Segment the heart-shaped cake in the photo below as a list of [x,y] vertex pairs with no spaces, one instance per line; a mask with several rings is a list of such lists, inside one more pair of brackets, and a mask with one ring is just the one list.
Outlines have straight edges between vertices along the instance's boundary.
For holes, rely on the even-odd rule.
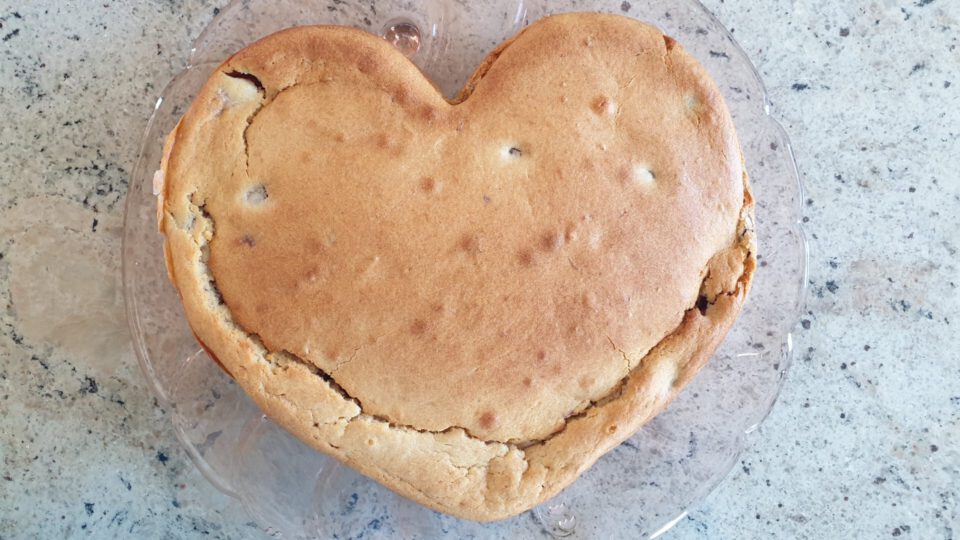
[[239,52],[215,70],[167,142],[158,181],[160,222],[171,279],[180,293],[190,325],[205,348],[269,416],[305,442],[408,497],[442,512],[481,521],[507,518],[550,498],[663,409],[710,357],[742,307],[755,265],[752,202],[734,127],[721,95],[702,67],[661,31],[628,18],[595,14],[570,14],[544,18],[492,52],[455,100],[448,102],[411,62],[381,38],[344,27],[301,27],[274,34]]

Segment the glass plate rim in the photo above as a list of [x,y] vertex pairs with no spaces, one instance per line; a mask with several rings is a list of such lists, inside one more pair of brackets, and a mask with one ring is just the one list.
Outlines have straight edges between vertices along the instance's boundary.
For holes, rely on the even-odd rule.
[[[796,303],[789,321],[784,321],[783,348],[781,365],[774,390],[768,403],[763,406],[761,415],[750,422],[735,441],[735,447],[728,460],[722,467],[725,471],[700,489],[686,509],[651,534],[650,538],[659,537],[673,527],[715,490],[730,474],[743,451],[750,446],[750,435],[762,429],[762,424],[771,413],[782,391],[786,378],[795,356],[793,337],[808,300],[809,244],[802,220],[806,189],[797,165],[795,151],[787,131],[773,113],[775,109],[764,81],[753,61],[723,23],[698,0],[684,0],[694,4],[732,46],[738,61],[749,69],[751,81],[757,83],[762,99],[763,118],[781,140],[789,169],[783,176],[789,176],[798,193],[787,228],[798,245],[800,274],[796,290]],[[121,260],[122,290],[128,327],[137,361],[151,391],[163,405],[169,407],[172,403],[155,377],[137,314],[141,308],[133,293],[131,261],[122,255]],[[167,92],[180,76],[192,69],[218,64],[214,62],[191,63],[196,45],[219,19],[229,13],[229,9],[243,0],[233,0],[197,34],[183,68],[176,73],[160,92],[143,130],[135,164],[129,176],[129,186],[133,186],[150,166],[146,161],[146,153],[150,144],[149,135],[156,120],[156,114]],[[242,497],[220,481],[207,462],[184,436],[176,424],[172,421],[177,439],[199,471],[215,488],[241,503],[248,512],[253,513]],[[123,230],[121,253],[127,253],[130,240],[127,235],[133,198],[128,195],[124,205]]]

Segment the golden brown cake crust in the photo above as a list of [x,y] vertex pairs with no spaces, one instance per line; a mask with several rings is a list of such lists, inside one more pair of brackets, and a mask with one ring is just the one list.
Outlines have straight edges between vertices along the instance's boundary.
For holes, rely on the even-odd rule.
[[383,41],[361,31],[338,27],[302,27],[274,34],[237,53],[215,71],[167,142],[159,214],[171,279],[181,294],[189,322],[200,340],[266,413],[298,437],[402,494],[437,510],[476,520],[497,520],[526,510],[553,495],[659,412],[710,357],[741,309],[754,267],[752,204],[735,131],[721,96],[703,69],[672,40],[633,19],[599,14],[568,14],[540,20],[491,54],[454,102],[447,102],[413,64]]

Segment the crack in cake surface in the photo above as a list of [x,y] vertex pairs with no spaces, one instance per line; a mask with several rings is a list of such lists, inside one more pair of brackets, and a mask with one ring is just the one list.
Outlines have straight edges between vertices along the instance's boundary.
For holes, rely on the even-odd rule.
[[[642,365],[645,356],[640,356],[634,364],[627,353],[608,336],[604,336],[611,346],[622,358],[626,367],[625,372],[609,389],[597,398],[587,400],[562,419],[560,427],[544,437],[524,439],[513,438],[508,440],[486,439],[475,435],[466,426],[450,425],[442,429],[428,429],[396,422],[385,416],[365,413],[360,399],[350,394],[333,378],[333,373],[353,361],[366,344],[355,347],[349,358],[339,362],[328,372],[311,362],[289,351],[271,351],[264,344],[259,335],[241,327],[231,316],[226,320],[239,331],[245,334],[263,351],[262,358],[269,362],[272,355],[282,354],[288,361],[296,362],[307,368],[339,394],[343,400],[356,404],[361,411],[356,417],[368,418],[387,424],[392,428],[431,434],[440,434],[458,430],[474,440],[489,444],[503,444],[522,449],[545,443],[563,432],[571,421],[584,417],[589,410],[618,398],[634,370]],[[257,107],[247,116],[242,134],[242,145],[245,164],[244,170],[248,178],[252,180],[249,173],[250,160],[248,133],[256,117],[286,91],[303,84],[294,83],[279,89],[271,95],[256,75],[236,70],[223,73],[228,77],[246,80],[254,84],[260,97]],[[209,254],[209,244],[205,243],[200,246],[203,257],[204,274],[208,275],[210,291],[220,305],[224,304],[223,297],[210,270],[204,264]],[[454,100],[448,102],[454,105],[465,102],[493,62],[480,69],[475,77]],[[208,223],[211,234],[208,240],[212,242],[214,226],[213,219],[207,211],[205,205],[198,205],[199,217],[191,214],[190,219],[191,226],[198,219],[202,219]],[[708,305],[713,304],[706,296],[700,295],[694,304],[685,310],[684,314],[695,309],[705,316]],[[654,350],[660,342],[672,335],[681,325],[684,317],[680,316],[681,323],[664,335],[648,352]],[[527,192],[524,197],[525,207],[532,214],[534,208]],[[741,221],[737,229],[746,230]],[[499,51],[491,56],[495,60],[499,55]],[[709,276],[709,270],[704,277],[704,282]],[[373,341],[378,341],[385,336],[380,336]],[[725,294],[736,294],[735,290]],[[511,42],[503,43],[504,48]],[[571,265],[579,271],[571,260]]]
[[[191,220],[192,224],[202,223],[204,229],[199,236],[201,240],[197,247],[201,253],[200,272],[206,281],[206,290],[216,305],[224,306],[223,321],[248,337],[258,352],[261,359],[274,366],[280,365],[273,358],[297,363],[322,380],[345,401],[355,404],[361,412],[347,420],[365,418],[386,424],[391,428],[435,435],[460,431],[471,439],[486,444],[501,444],[521,450],[545,443],[564,432],[569,423],[587,415],[591,409],[602,406],[620,397],[634,370],[640,368],[646,355],[642,357],[632,366],[627,354],[616,346],[610,338],[606,338],[622,357],[626,365],[626,373],[599,398],[590,400],[563,419],[560,427],[545,437],[520,440],[512,439],[504,441],[479,437],[463,426],[451,425],[439,430],[433,430],[396,422],[385,416],[365,413],[360,398],[352,395],[337,382],[331,373],[324,370],[315,364],[289,351],[271,351],[257,333],[249,331],[236,322],[216,283],[216,279],[207,264],[210,250],[209,244],[215,237],[215,222],[204,204],[197,205],[191,204],[191,208],[197,209]],[[684,311],[682,322],[689,311],[696,310],[705,315],[706,311],[716,300],[710,302],[701,294],[694,305]],[[653,351],[680,328],[681,324],[672,329],[647,352]],[[736,294],[742,281],[738,280],[734,291],[722,291],[727,295]],[[751,256],[749,250],[745,255],[745,259]],[[351,359],[340,364],[335,369],[350,361]],[[710,276],[708,271],[704,281]],[[359,351],[363,345],[354,350]]]

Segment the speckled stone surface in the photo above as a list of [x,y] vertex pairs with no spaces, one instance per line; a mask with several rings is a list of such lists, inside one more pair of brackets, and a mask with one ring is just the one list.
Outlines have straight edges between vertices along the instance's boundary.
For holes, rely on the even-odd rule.
[[[765,77],[775,112],[792,137],[807,192],[804,220],[810,243],[810,300],[795,340],[797,355],[779,402],[728,479],[665,538],[955,538],[960,535],[960,295],[960,47],[960,2],[949,0],[872,1],[792,0],[733,2],[710,0],[705,2],[733,32]],[[210,0],[148,0],[81,2],[39,0],[31,2],[0,1],[0,443],[0,538],[259,538],[260,533],[237,506],[206,483],[179,448],[165,412],[152,398],[137,368],[125,325],[119,278],[122,203],[138,140],[159,89],[184,65],[190,43],[223,3]],[[389,537],[374,512],[363,538]],[[630,531],[607,531],[607,538],[630,537]]]

